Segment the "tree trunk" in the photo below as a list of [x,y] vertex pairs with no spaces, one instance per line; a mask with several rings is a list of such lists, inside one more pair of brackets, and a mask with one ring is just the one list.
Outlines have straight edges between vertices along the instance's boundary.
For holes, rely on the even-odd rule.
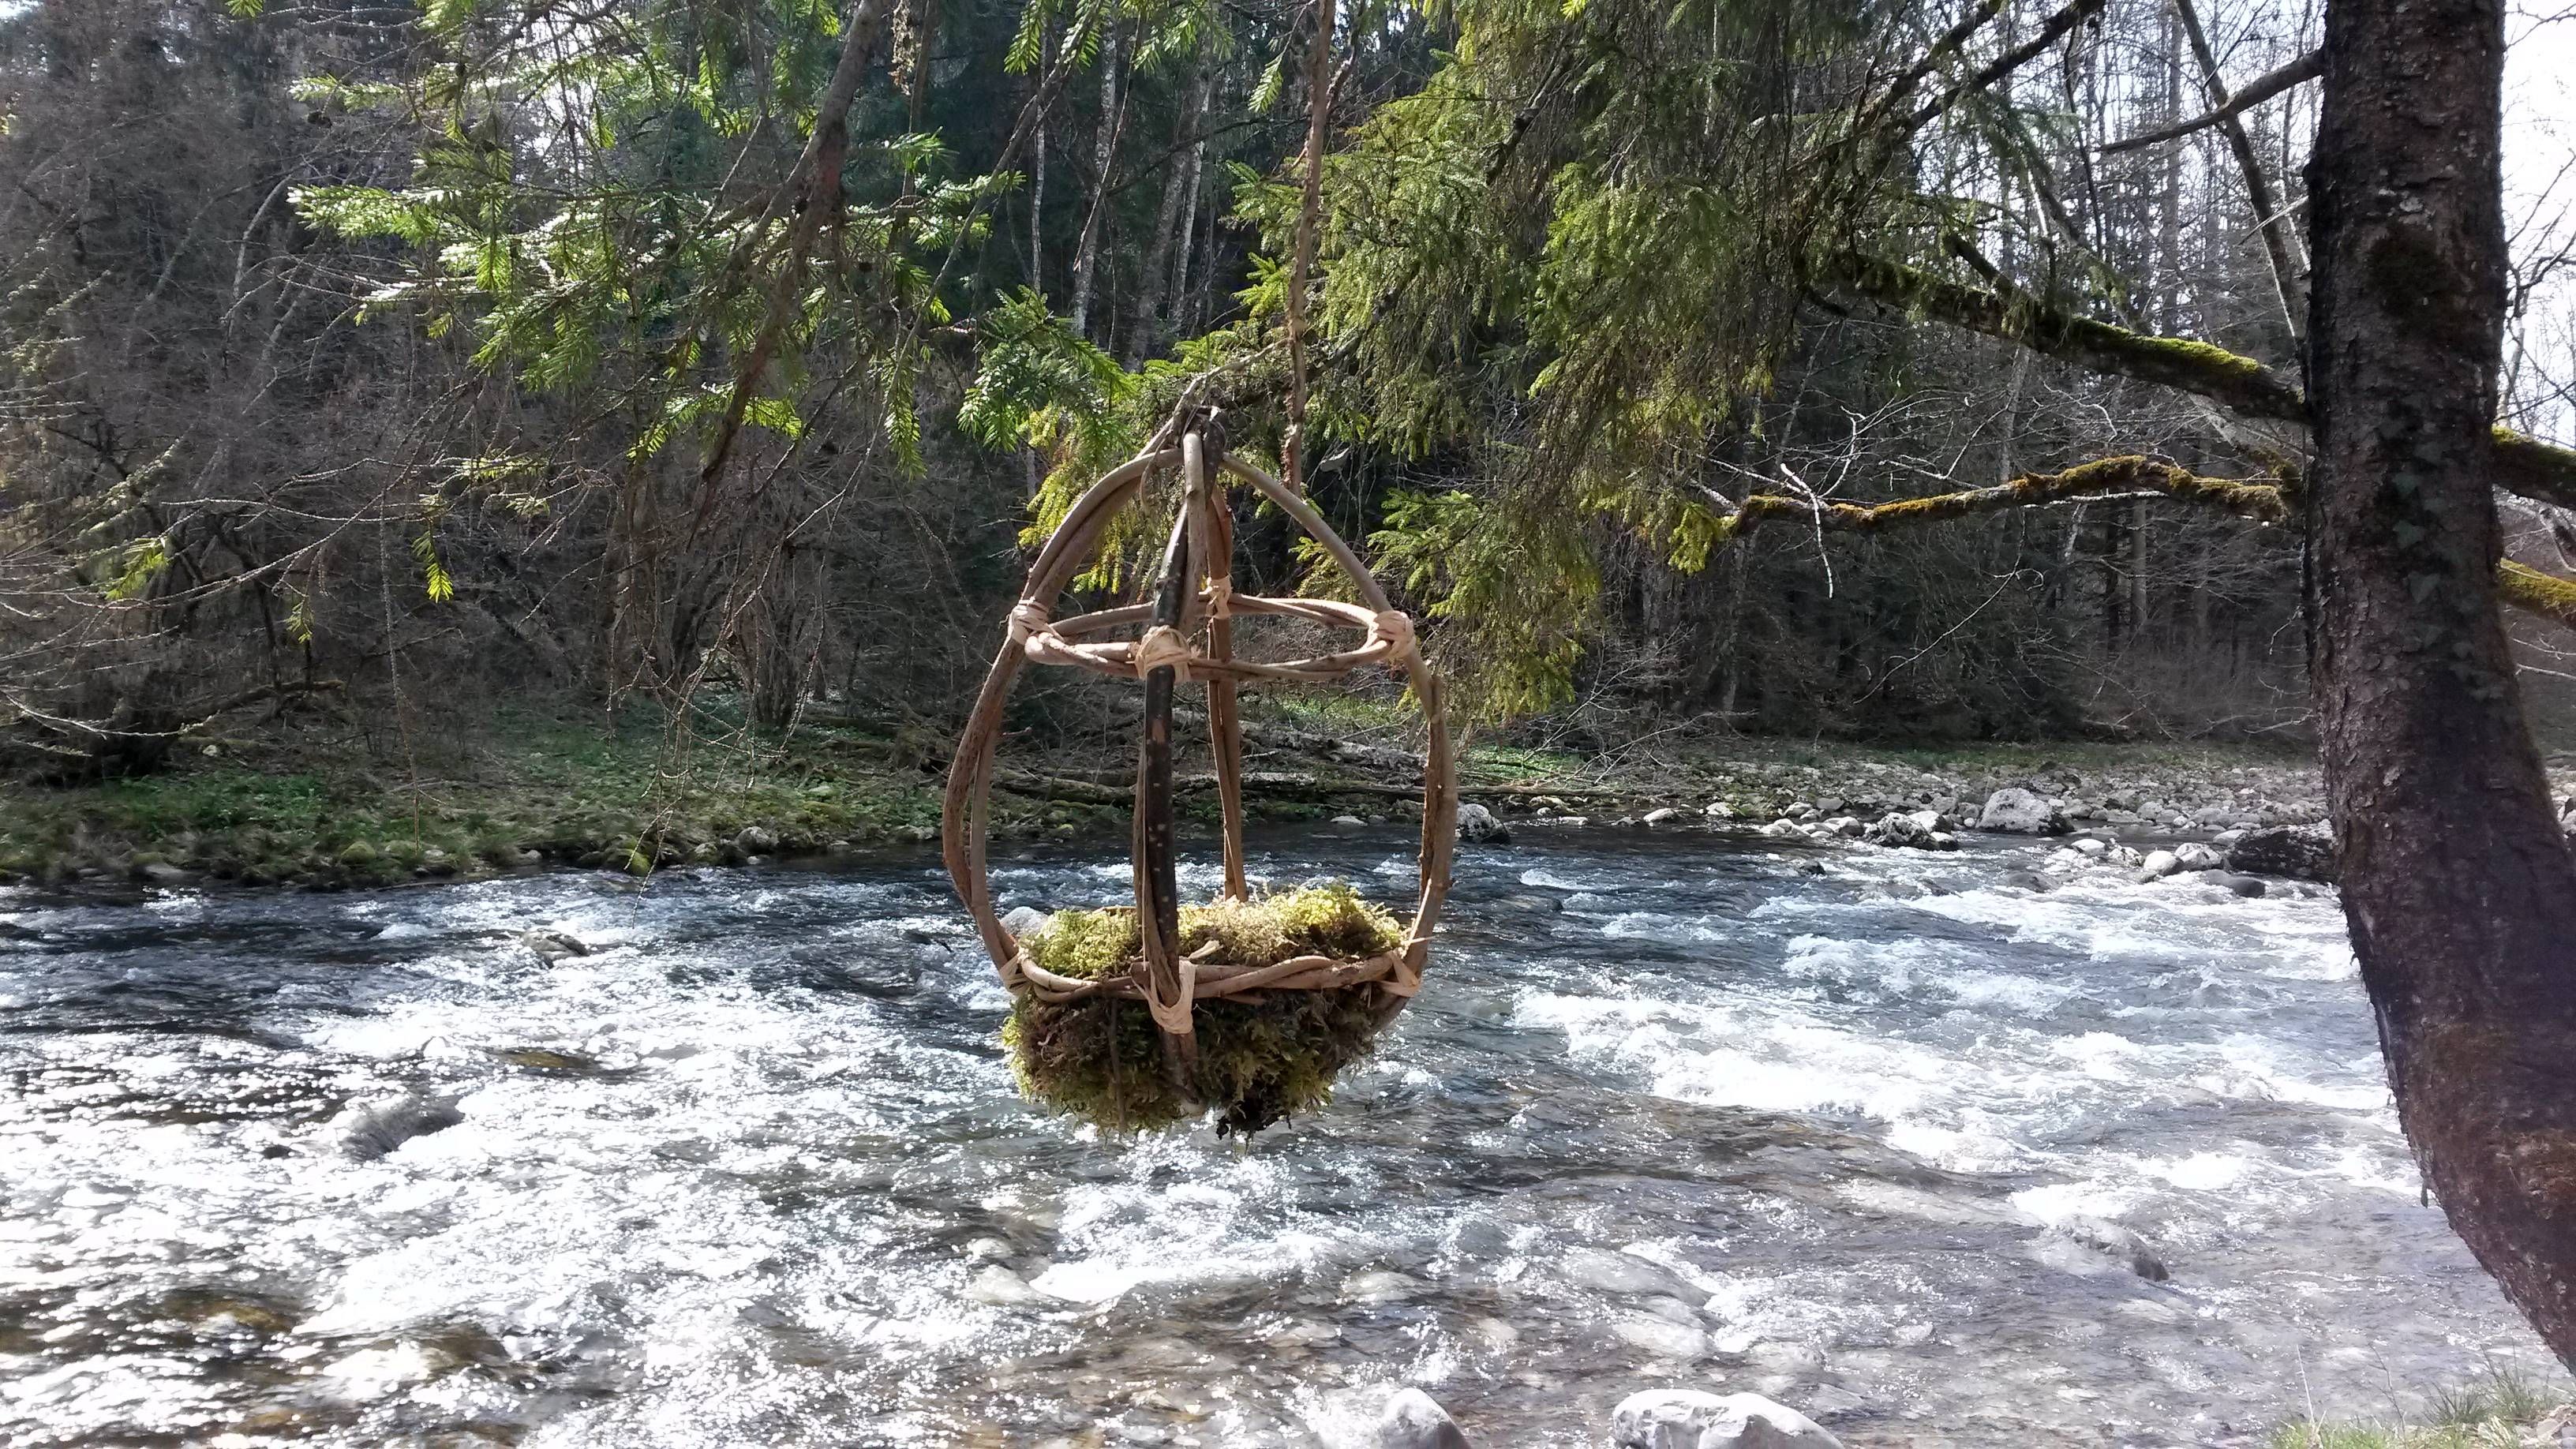
[[[1173,251],[1176,239],[1185,264],[1190,237],[1184,217],[1195,210],[1196,164],[1194,153],[1192,159],[1168,170],[1149,252],[1144,265],[1131,352],[1140,357],[1159,348],[1177,330],[1170,325],[1170,314],[1175,311]],[[1175,127],[1176,147],[1203,129],[1211,94],[1211,69],[1203,49],[1193,66],[1186,96]],[[1203,140],[1191,149],[1203,150]]]
[[1070,320],[1076,334],[1089,337],[1089,308],[1094,289],[1099,234],[1111,196],[1111,169],[1124,114],[1119,85],[1119,26],[1113,19],[1103,34],[1101,60],[1101,109],[1094,153],[1093,198],[1078,242],[1074,261]]
[[2327,10],[2323,110],[2309,174],[2315,263],[2310,320],[2317,453],[2309,495],[2314,683],[2346,915],[2379,1026],[2400,1118],[2452,1225],[2563,1360],[2576,1361],[2576,861],[2556,826],[2497,611],[2494,418],[2507,256],[2498,186],[2503,20],[2498,0],[2334,0]]

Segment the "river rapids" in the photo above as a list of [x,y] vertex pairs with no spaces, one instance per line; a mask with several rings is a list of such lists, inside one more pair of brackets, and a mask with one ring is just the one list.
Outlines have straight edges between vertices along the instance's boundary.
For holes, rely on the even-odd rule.
[[[2433,1388],[2547,1359],[2424,1198],[2392,1112],[2336,902],[2312,887],[2243,900],[2203,878],[2140,884],[2103,870],[2041,892],[2021,877],[2046,847],[1986,842],[1944,857],[1630,832],[1524,830],[1522,844],[1466,849],[1427,989],[1328,1111],[1239,1145],[1203,1131],[1125,1144],[1036,1115],[1015,1098],[995,1035],[1008,1003],[929,856],[883,856],[830,869],[544,876],[363,894],[166,893],[120,902],[0,891],[0,1441],[12,1445],[1351,1445],[1393,1386],[1424,1386],[1485,1446],[1597,1445],[1610,1404],[1642,1386],[1761,1390],[1825,1422],[1852,1445],[2252,1444],[2297,1414],[2390,1416]],[[1284,884],[1335,875],[1393,903],[1412,893],[1409,838],[1297,830],[1256,836],[1253,873]],[[1041,853],[996,865],[1002,904],[1102,905],[1126,891],[1123,859]],[[560,931],[591,951],[547,962],[521,935]]]

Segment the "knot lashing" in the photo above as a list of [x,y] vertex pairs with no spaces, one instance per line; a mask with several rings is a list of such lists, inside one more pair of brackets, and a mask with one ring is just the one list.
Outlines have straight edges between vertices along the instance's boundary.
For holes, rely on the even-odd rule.
[[1391,658],[1400,661],[1413,655],[1417,648],[1414,624],[1410,616],[1400,611],[1388,610],[1374,614],[1370,626],[1371,637],[1388,644]]
[[1191,679],[1190,663],[1196,657],[1186,641],[1177,630],[1168,625],[1156,625],[1147,631],[1134,647],[1130,665],[1138,679],[1146,678],[1155,668],[1170,667],[1175,670],[1175,683],[1187,682]]
[[1048,608],[1037,599],[1023,598],[1010,610],[1007,621],[1007,638],[1014,647],[1024,646],[1031,636],[1050,627],[1053,622]]
[[1198,972],[1198,961],[1184,955],[1175,961],[1179,990],[1174,1001],[1166,1002],[1157,997],[1150,982],[1140,982],[1148,1011],[1158,1029],[1169,1036],[1186,1037],[1194,1032],[1193,1010]]

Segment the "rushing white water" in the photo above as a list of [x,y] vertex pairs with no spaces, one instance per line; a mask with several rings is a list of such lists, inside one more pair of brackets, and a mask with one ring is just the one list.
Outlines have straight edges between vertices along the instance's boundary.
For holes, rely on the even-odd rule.
[[[537,878],[366,895],[176,895],[116,904],[1,896],[0,1440],[13,1445],[511,1442],[534,1445],[1343,1444],[1393,1384],[1425,1385],[1486,1445],[1592,1444],[1611,1402],[1643,1385],[1758,1388],[1808,1410],[1856,1444],[2249,1443],[2295,1412],[2387,1414],[2418,1392],[2545,1356],[2422,1198],[2393,1119],[2335,904],[2316,891],[2247,901],[2188,878],[2138,886],[2108,873],[2041,894],[1999,883],[2027,852],[1783,854],[1703,839],[1592,832],[1465,854],[1432,984],[1331,1110],[1238,1147],[1204,1132],[1125,1145],[1036,1116],[1015,1101],[993,1037],[1006,1001],[926,859],[838,871]],[[1402,841],[1371,835],[1270,837],[1255,866],[1280,881],[1334,873],[1395,898],[1410,889]],[[1124,888],[1125,865],[1096,859],[1009,862],[996,876],[1007,903],[1098,903]],[[349,1152],[350,1105],[454,1097],[456,1122],[373,1157]],[[548,965],[516,939],[531,926],[569,932],[595,949]],[[2140,1233],[2172,1277],[2142,1278],[2099,1220]]]

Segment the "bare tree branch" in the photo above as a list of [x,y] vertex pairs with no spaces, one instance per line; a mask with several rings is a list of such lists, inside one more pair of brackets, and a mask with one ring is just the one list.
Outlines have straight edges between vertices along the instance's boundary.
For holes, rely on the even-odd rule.
[[2313,51],[2261,77],[2199,116],[2109,144],[2100,149],[2107,156],[2139,149],[2178,138],[2226,122],[2304,82],[2320,78],[2324,65],[2322,51]]

